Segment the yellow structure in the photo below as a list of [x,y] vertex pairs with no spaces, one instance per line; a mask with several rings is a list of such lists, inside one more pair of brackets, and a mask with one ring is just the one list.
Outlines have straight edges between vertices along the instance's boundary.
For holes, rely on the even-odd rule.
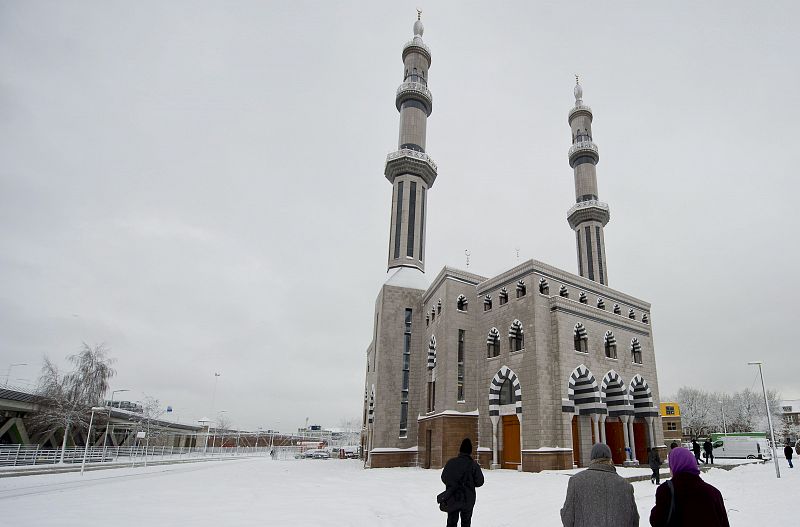
[[680,408],[678,403],[672,402],[660,402],[660,417],[680,417]]
[[676,442],[679,446],[681,444],[682,434],[680,407],[676,402],[660,402],[660,415],[662,423],[665,445],[669,446],[672,442]]

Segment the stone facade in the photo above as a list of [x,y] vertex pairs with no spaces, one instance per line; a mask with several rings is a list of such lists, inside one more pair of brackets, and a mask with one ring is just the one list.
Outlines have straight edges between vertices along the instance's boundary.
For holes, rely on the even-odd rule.
[[[431,101],[427,85],[430,52],[421,40],[421,22],[417,21],[414,40],[404,47],[404,83],[398,91],[398,107],[401,111],[400,150],[387,159],[386,173],[393,185],[389,256],[389,270],[396,270],[379,291],[375,306],[373,339],[367,350],[362,440],[370,467],[415,465],[438,469],[456,453],[464,436],[472,438],[476,457],[486,467],[535,471],[585,465],[594,441],[608,442],[617,463],[646,462],[646,448],[663,445],[664,439],[658,409],[659,395],[649,303],[608,286],[603,228],[609,220],[608,206],[597,200],[597,147],[591,141],[591,108],[582,104],[582,87],[576,86],[576,104],[568,116],[574,138],[569,157],[575,175],[576,203],[567,214],[570,225],[577,233],[579,271],[577,275],[531,259],[492,278],[445,266],[430,283],[424,277],[425,205],[423,195],[434,183],[436,167],[424,151],[424,134]],[[416,203],[397,187],[399,181],[415,182]],[[423,82],[425,93],[414,95],[407,82]],[[408,161],[399,168],[396,156],[417,157],[418,165]],[[408,79],[414,63],[425,78]],[[409,141],[416,136],[414,153],[409,154]],[[581,235],[600,244],[581,244]]]

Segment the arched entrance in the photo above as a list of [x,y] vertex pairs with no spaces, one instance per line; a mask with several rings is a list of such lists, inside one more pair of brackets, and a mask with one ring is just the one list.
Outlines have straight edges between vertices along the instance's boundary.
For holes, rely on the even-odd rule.
[[503,366],[492,379],[489,391],[489,413],[493,429],[493,468],[501,468],[518,469],[521,465],[521,419],[522,411],[521,388],[517,375],[507,366]]
[[604,376],[601,386],[601,400],[605,403],[607,410],[607,415],[601,417],[600,423],[602,432],[601,437],[612,451],[612,459],[615,464],[622,464],[627,459],[625,433],[625,424],[620,417],[628,414],[629,404],[624,379],[612,369]]
[[641,463],[645,463],[647,459],[647,448],[656,445],[655,439],[654,418],[658,416],[658,412],[654,407],[652,393],[646,381],[642,376],[637,374],[631,381],[628,392],[628,396],[634,407],[634,414],[630,420],[630,432],[636,459]]
[[579,466],[585,466],[588,462],[592,445],[599,440],[599,416],[604,413],[604,406],[601,402],[599,387],[595,377],[585,365],[581,364],[571,373],[568,384],[568,405],[563,408],[574,412],[571,429],[574,463]]

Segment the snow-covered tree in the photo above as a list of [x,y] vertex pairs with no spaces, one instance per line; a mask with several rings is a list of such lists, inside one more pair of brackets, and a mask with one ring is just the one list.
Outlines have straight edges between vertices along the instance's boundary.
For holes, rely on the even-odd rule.
[[681,417],[681,423],[684,428],[688,428],[692,437],[698,437],[702,434],[707,432],[711,423],[711,397],[709,393],[700,389],[688,387],[681,387],[674,398],[680,407]]
[[48,434],[61,429],[64,433],[60,458],[62,464],[68,439],[72,428],[88,428],[91,407],[103,403],[104,396],[109,388],[109,381],[116,373],[112,366],[116,359],[109,357],[109,350],[103,343],[93,346],[83,343],[81,351],[67,357],[73,368],[69,373],[62,373],[55,364],[45,357],[37,388],[38,409],[31,417],[32,429],[40,433]]

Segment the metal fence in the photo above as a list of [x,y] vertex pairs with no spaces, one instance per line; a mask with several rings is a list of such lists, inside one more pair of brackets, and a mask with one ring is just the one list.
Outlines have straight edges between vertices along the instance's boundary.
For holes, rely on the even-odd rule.
[[[271,451],[273,459],[292,459],[300,452],[300,447],[211,447],[205,448],[201,446],[189,448],[159,446],[123,446],[121,447],[91,447],[87,450],[83,447],[66,448],[63,454],[63,463],[68,464],[82,463],[85,454],[87,464],[114,463],[128,463],[132,466],[144,465],[154,461],[233,457],[258,456],[270,456]],[[45,449],[35,445],[12,444],[14,445],[0,445],[0,466],[23,466],[44,465],[60,463],[62,459],[62,449]]]

